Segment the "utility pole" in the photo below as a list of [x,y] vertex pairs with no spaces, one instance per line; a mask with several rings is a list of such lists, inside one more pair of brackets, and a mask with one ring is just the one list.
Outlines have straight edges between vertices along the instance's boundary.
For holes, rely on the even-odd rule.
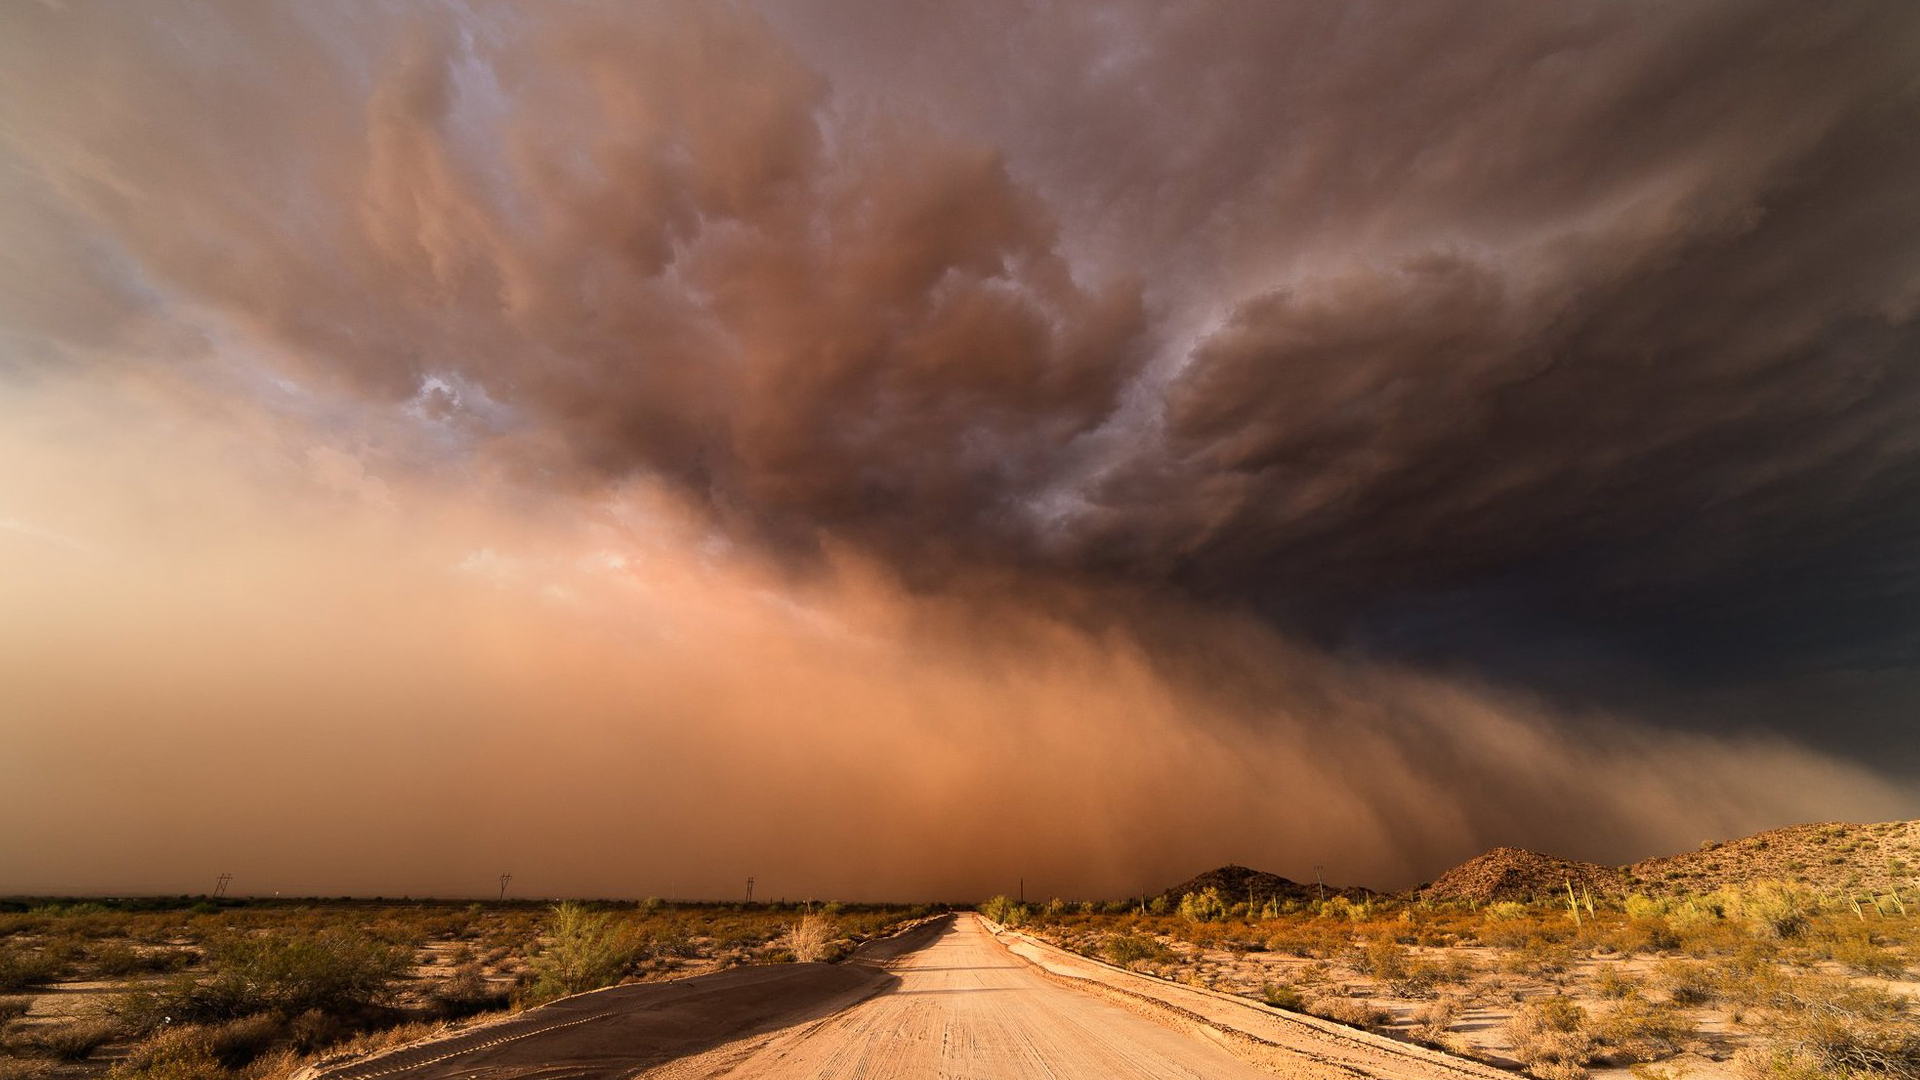
[[216,899],[224,896],[233,875],[229,873],[222,873],[218,876],[216,888],[213,895]]
[[499,877],[499,883],[500,887],[499,896],[500,901],[504,903],[504,897],[513,875],[510,873],[502,873]]
[[747,879],[746,888],[746,903],[750,905],[753,901],[753,894],[755,882],[755,878],[751,876]]
[[1325,899],[1325,888],[1322,873],[1324,866],[1317,864],[1314,867],[1319,899],[1323,904]]
[[1018,897],[1018,903],[1024,905],[1024,879],[1022,876],[1019,880]]

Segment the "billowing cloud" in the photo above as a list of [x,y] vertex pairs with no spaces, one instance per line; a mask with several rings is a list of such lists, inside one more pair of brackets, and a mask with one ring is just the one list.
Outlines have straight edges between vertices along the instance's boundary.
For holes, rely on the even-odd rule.
[[[1886,739],[1911,700],[1920,300],[1920,13],[1902,3],[1656,5],[975,4],[941,11],[860,0],[788,4],[411,5],[340,12],[290,4],[11,7],[0,15],[0,381],[57,422],[15,437],[23,485],[8,536],[130,534],[207,490],[229,533],[163,530],[126,565],[203,584],[243,565],[305,597],[310,580],[355,581],[312,653],[393,612],[466,610],[446,594],[534,605],[569,629],[511,633],[524,682],[483,693],[454,677],[478,661],[447,625],[407,614],[393,632],[426,652],[343,710],[398,715],[416,700],[487,701],[505,726],[572,712],[605,748],[669,743],[710,778],[816,762],[850,792],[854,757],[937,758],[868,793],[902,809],[894,842],[1051,783],[1028,830],[1091,888],[1201,854],[1196,836],[1228,837],[1285,861],[1324,836],[1351,841],[1357,875],[1412,877],[1476,843],[1518,839],[1616,857],[1792,817],[1913,812],[1895,793],[1920,765]],[[955,878],[890,877],[902,887],[968,888],[988,873],[1001,831],[965,828]],[[164,447],[165,417],[222,432],[226,454],[131,448],[103,433],[116,424]],[[723,797],[765,810],[813,791],[796,770],[772,785],[716,779]],[[121,603],[82,575],[68,581],[82,627]],[[665,632],[699,612],[748,612],[729,630]],[[205,690],[210,714],[252,713],[262,702]],[[186,619],[195,595],[166,591],[143,608]],[[1288,825],[1262,816],[1266,789],[1290,791]],[[1170,811],[1198,783],[1219,797]]]

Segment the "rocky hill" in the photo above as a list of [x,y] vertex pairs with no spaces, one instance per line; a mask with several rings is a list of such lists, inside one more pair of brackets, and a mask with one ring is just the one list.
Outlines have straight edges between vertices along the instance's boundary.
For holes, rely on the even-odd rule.
[[1697,851],[1651,858],[1620,868],[1568,860],[1512,847],[1497,848],[1449,870],[1430,885],[1416,891],[1423,897],[1477,902],[1544,900],[1563,893],[1569,881],[1598,895],[1696,893],[1761,881],[1801,882],[1823,892],[1884,894],[1895,888],[1920,891],[1920,820],[1869,824],[1823,823],[1789,826],[1737,840],[1707,843]]
[[1920,824],[1919,820],[1864,824],[1823,823],[1786,826],[1734,841],[1708,843],[1695,851],[1643,860],[1624,868],[1629,890],[1651,893],[1708,891],[1725,886],[1764,880],[1801,882],[1824,892],[1886,893],[1894,889],[1920,889]]
[[1583,888],[1592,894],[1609,895],[1623,892],[1627,877],[1619,870],[1592,863],[1572,861],[1519,848],[1499,847],[1452,868],[1421,892],[1426,898],[1464,900],[1482,904],[1503,901],[1529,902],[1563,896],[1569,881],[1577,891]]
[[[1246,902],[1251,897],[1256,907],[1264,905],[1269,899],[1304,902],[1316,899],[1322,895],[1322,887],[1314,883],[1300,883],[1281,876],[1233,864],[1205,872],[1160,894],[1172,905],[1177,905],[1184,896],[1212,887],[1229,904]],[[1323,890],[1326,897],[1339,895],[1355,900],[1373,894],[1361,887],[1326,885]]]

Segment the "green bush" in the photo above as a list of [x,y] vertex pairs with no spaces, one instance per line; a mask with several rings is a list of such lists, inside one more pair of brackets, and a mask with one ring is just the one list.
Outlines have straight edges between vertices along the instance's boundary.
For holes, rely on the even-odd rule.
[[1005,926],[1010,925],[1016,902],[1004,895],[996,895],[980,905],[979,912],[992,922]]
[[1264,1003],[1271,1007],[1295,1011],[1301,1010],[1304,1003],[1303,998],[1297,989],[1285,983],[1268,982],[1262,985],[1261,996]]
[[563,903],[553,908],[548,928],[550,942],[532,962],[534,981],[527,995],[535,1003],[616,984],[642,951],[642,944],[627,926],[616,922],[614,912],[596,912],[576,903]]
[[1185,894],[1180,901],[1179,912],[1182,917],[1194,922],[1215,922],[1225,917],[1227,913],[1227,906],[1217,889],[1210,886],[1198,891]]
[[1154,937],[1137,934],[1116,934],[1108,937],[1101,945],[1101,952],[1108,961],[1118,966],[1130,968],[1138,962],[1164,962],[1172,958],[1172,952]]
[[209,951],[210,978],[202,981],[184,973],[156,988],[136,988],[123,995],[115,1010],[136,1028],[149,1029],[169,1017],[176,1022],[224,1021],[266,1012],[290,1017],[309,1010],[337,1013],[353,1013],[390,1000],[394,982],[411,967],[411,949],[385,944],[356,931],[334,929],[312,934],[231,935],[216,942]]

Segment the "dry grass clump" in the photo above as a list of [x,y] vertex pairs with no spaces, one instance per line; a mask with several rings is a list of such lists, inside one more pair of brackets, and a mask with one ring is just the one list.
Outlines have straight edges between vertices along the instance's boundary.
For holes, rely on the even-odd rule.
[[96,946],[89,950],[89,959],[98,974],[108,977],[123,977],[143,973],[160,973],[177,972],[192,965],[199,958],[192,950],[178,949],[138,949],[124,942],[114,942]]
[[1523,1003],[1504,1027],[1514,1055],[1525,1067],[1527,1072],[1540,1080],[1582,1080],[1587,1074],[1585,1066],[1595,1059],[1600,1047],[1583,1008],[1569,998],[1554,996]]
[[439,982],[429,993],[429,998],[440,1015],[450,1018],[459,1018],[486,1011],[505,1008],[510,1002],[510,996],[506,990],[497,988],[486,979],[483,969],[477,961],[470,960],[455,967],[451,976]]
[[12,1056],[22,1058],[48,1058],[70,1062],[85,1060],[98,1048],[113,1040],[120,1030],[108,1019],[95,1017],[54,1024],[46,1024],[9,1030],[0,1040],[0,1048]]
[[798,962],[818,962],[830,960],[834,954],[834,929],[830,920],[823,914],[805,914],[793,924],[783,940],[786,947]]
[[56,1066],[47,1061],[6,1057],[0,1057],[0,1080],[50,1080],[57,1075]]
[[23,1016],[29,1012],[32,1004],[32,998],[20,994],[20,996],[0,996],[0,1025]]

